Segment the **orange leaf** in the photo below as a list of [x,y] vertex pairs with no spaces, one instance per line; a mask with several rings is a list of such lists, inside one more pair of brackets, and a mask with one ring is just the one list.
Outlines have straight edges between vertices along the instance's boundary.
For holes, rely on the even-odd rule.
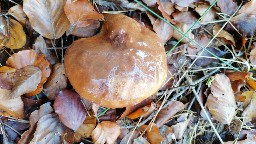
[[250,73],[248,72],[230,72],[232,73],[228,73],[224,74],[230,79],[230,81],[242,80],[245,80],[249,75],[250,77]]
[[92,23],[92,21],[87,21],[90,20],[97,20],[102,19],[104,18],[102,14],[97,13],[91,3],[87,0],[77,0],[72,2],[72,0],[67,0],[66,5],[65,3],[64,9],[65,13],[71,24],[71,25],[75,25],[79,27],[85,27]]
[[161,136],[160,132],[158,127],[154,124],[153,126],[147,129],[147,137],[150,143],[153,144],[159,144],[164,140],[163,136]]
[[248,77],[246,80],[246,82],[248,85],[250,87],[254,90],[256,90],[256,83],[252,78]]
[[39,82],[37,89],[33,92],[25,94],[28,96],[32,96],[38,94],[42,91],[43,87],[43,85],[46,81],[47,79],[50,75],[51,71],[49,62],[45,59],[44,55],[40,55],[38,54],[33,50],[22,50],[24,51],[19,51],[19,52],[14,54],[10,57],[7,59],[6,64],[9,66],[14,68],[19,69],[23,68],[27,66],[33,66],[37,67],[42,71],[42,75],[40,83]]
[[152,113],[155,109],[156,108],[154,103],[152,101],[152,103],[143,107],[138,109],[134,112],[127,116],[129,117],[127,118],[134,119],[138,118],[142,116],[142,117],[146,117],[148,114]]
[[83,123],[78,129],[75,133],[74,136],[77,142],[79,142],[80,141],[82,137],[90,137],[96,125],[96,119],[95,117],[91,115],[92,116],[87,116],[84,122]]
[[6,66],[2,66],[1,68],[0,66],[0,73],[4,73],[5,72],[9,73],[16,72],[16,69],[11,67]]

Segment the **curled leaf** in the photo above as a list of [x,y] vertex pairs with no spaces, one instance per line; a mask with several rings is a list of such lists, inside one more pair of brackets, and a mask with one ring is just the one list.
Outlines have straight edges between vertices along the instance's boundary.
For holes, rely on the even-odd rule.
[[255,107],[256,103],[256,98],[255,96],[253,97],[252,98],[249,104],[245,109],[242,114],[243,118],[243,122],[246,123],[250,121],[251,121],[256,118],[256,111]]
[[81,126],[84,121],[86,117],[86,111],[84,107],[78,94],[74,92],[67,90],[62,90],[56,98],[54,102],[54,107],[55,111],[59,116],[60,119],[62,123],[71,129],[75,131]]
[[208,9],[210,5],[206,3],[198,2],[196,5],[195,10],[201,17],[202,15],[202,19],[200,20],[202,23],[206,23],[209,22],[214,21],[216,16],[217,16],[216,13],[216,12],[212,7],[203,17],[204,12]]
[[12,7],[8,10],[9,15],[10,14],[11,15],[17,20],[18,20],[24,27],[27,21],[28,21],[26,15],[23,10],[23,7],[20,5],[16,5]]
[[67,77],[65,75],[64,65],[59,63],[58,63],[56,64],[55,64],[53,68],[53,72],[48,79],[46,83],[44,88],[45,92],[50,100],[56,99],[55,98],[55,96],[58,95],[59,91],[60,91],[66,88],[67,86]]
[[146,117],[153,112],[156,108],[155,102],[154,104],[152,101],[152,103],[136,110],[136,111],[128,115],[128,118],[133,119],[135,119],[141,117]]
[[224,124],[230,124],[232,120],[236,113],[236,104],[234,95],[229,78],[223,74],[217,74],[214,76],[214,80],[211,85],[211,93],[208,97],[206,104],[206,105],[214,119],[218,120],[219,121]]
[[256,0],[252,0],[243,5],[239,11],[238,12],[240,15],[241,13],[248,14],[254,14],[255,16],[256,12],[255,8],[256,6]]
[[158,127],[154,124],[150,125],[147,125],[149,126],[145,125],[141,127],[141,128],[145,130],[146,128],[146,135],[148,139],[148,141],[152,144],[159,144],[165,140],[164,138],[160,133],[160,131]]
[[173,3],[181,7],[187,7],[192,3],[198,1],[196,0],[171,0],[172,2]]
[[69,22],[64,12],[64,6],[66,1],[62,0],[24,0],[23,3],[23,9],[29,19],[29,21],[33,29],[43,36],[49,39],[57,39],[61,37],[68,28],[69,24]]
[[230,41],[232,45],[236,46],[234,38],[231,34],[224,30],[220,30],[222,29],[217,25],[216,24],[213,28],[213,35],[217,35],[217,37],[222,38],[224,38],[222,40],[225,44],[225,40],[228,41]]
[[153,27],[154,30],[158,36],[162,41],[164,43],[165,43],[172,37],[173,33],[173,28],[170,26],[165,22],[159,19],[158,19],[154,22]]
[[43,55],[41,55],[37,54],[34,50],[24,50],[22,51],[18,51],[20,52],[13,54],[11,57],[10,56],[6,62],[7,65],[14,68],[19,69],[28,66],[33,66],[37,67],[41,70],[42,74],[40,83],[38,85],[36,90],[32,92],[25,94],[28,96],[32,96],[38,94],[42,91],[43,87],[43,85],[46,81],[47,79],[50,75],[51,71],[49,62],[47,61]]
[[116,123],[108,121],[104,121],[100,123],[99,123],[95,129],[94,129],[92,133],[92,137],[93,143],[98,144],[108,143],[109,144],[114,144],[121,132],[119,125],[116,124]]

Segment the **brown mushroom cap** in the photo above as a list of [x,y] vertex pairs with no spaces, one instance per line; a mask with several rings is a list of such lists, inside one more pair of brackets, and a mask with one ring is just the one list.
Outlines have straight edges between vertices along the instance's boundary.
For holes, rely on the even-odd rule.
[[120,14],[115,15],[107,14],[101,31],[98,35],[88,38],[83,38],[76,41],[67,49],[64,59],[65,70],[68,78],[76,91],[81,97],[106,107],[113,108],[124,107],[138,103],[147,98],[159,90],[159,89],[165,81],[167,76],[167,64],[165,51],[163,45],[157,35],[134,20],[124,15]]

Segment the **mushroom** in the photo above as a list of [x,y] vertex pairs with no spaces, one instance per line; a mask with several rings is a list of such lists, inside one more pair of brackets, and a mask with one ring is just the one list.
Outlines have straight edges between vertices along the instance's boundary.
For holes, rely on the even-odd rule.
[[79,95],[83,98],[91,101],[105,107],[114,108],[119,108],[132,105],[138,103],[156,93],[166,80],[167,74],[167,63],[166,56],[163,44],[156,34],[140,24],[131,18],[121,14],[112,15],[108,13],[105,17],[105,21],[99,34],[89,38],[82,38],[72,43],[67,50],[64,59],[65,72],[71,84]]

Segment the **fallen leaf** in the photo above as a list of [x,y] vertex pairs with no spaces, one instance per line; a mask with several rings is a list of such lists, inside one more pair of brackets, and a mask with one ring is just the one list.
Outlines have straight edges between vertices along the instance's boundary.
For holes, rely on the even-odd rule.
[[155,122],[158,127],[161,127],[163,125],[177,113],[185,108],[185,105],[182,103],[178,101],[173,101],[169,103],[167,107],[162,109],[163,110],[160,110],[156,118]]
[[231,34],[224,30],[221,30],[221,27],[217,25],[216,24],[213,28],[213,35],[217,35],[218,38],[223,38],[226,40],[226,41],[225,41],[222,39],[222,40],[225,44],[227,40],[228,41],[230,41],[232,45],[236,46],[234,38]]
[[[171,13],[171,9],[166,7],[165,6],[161,4],[161,0],[157,0],[158,8],[160,12],[161,12],[163,17],[170,22],[172,22],[171,16],[168,14],[169,13]],[[170,4],[169,7],[171,6]],[[168,12],[167,14],[166,11]]]
[[148,141],[152,144],[160,144],[163,140],[164,142],[164,137],[161,136],[159,129],[154,123],[153,125],[149,125],[149,129],[148,127],[146,135],[148,139]]
[[247,85],[254,90],[256,90],[256,81],[253,81],[255,80],[249,77],[246,79],[246,81]]
[[18,140],[19,138],[19,133],[18,135],[16,131],[21,132],[29,128],[29,123],[24,122],[16,120],[3,120],[2,118],[2,122],[6,124],[7,125],[9,125],[5,127],[6,135],[7,135],[9,140],[15,143],[17,138]]
[[243,13],[241,14],[240,14],[231,19],[232,24],[242,33],[247,36],[250,36],[254,34],[256,30],[256,15],[252,15]]
[[131,11],[132,10],[136,10],[145,11],[145,9],[139,4],[135,2],[131,2],[127,0],[110,0],[112,1],[106,0],[94,0],[95,3],[102,6],[112,9],[113,11],[117,10],[118,11],[122,11],[127,10]]
[[188,126],[189,123],[191,119],[188,119],[183,122],[180,122],[176,124],[171,126],[171,130],[174,134],[176,139],[182,139],[183,137],[183,135]]
[[82,139],[80,138],[86,138],[91,136],[92,132],[94,129],[96,125],[96,118],[93,116],[86,116],[86,118],[82,125],[78,128],[74,135],[76,139],[77,143],[78,142]]
[[150,7],[155,5],[157,1],[158,0],[142,0],[146,5]]
[[68,28],[69,24],[69,22],[64,12],[64,6],[66,1],[62,0],[24,0],[23,3],[23,9],[29,19],[29,21],[33,29],[43,36],[49,39],[57,39],[61,37]]
[[[96,20],[94,21],[92,21],[88,26],[84,27],[76,27],[78,26],[74,27],[71,31],[71,34],[79,37],[85,37],[85,38],[93,36],[97,33],[100,27],[100,22]],[[69,30],[67,33],[68,36],[69,32],[68,34]]]
[[[256,140],[256,134],[251,133],[247,133],[249,134],[246,134],[246,139],[245,140],[237,141],[236,144],[254,144]],[[233,141],[228,141],[230,142],[226,142],[223,144],[232,144],[235,142]]]
[[105,114],[99,117],[98,118],[99,121],[110,121],[115,122],[117,117],[116,110],[117,109],[109,109]]
[[188,51],[189,56],[191,59],[195,59],[198,52],[202,50],[202,48],[206,47],[210,41],[210,40],[206,34],[201,34],[195,38],[195,41],[202,47],[200,47],[197,45],[193,43],[190,43],[187,48],[187,53]]
[[172,2],[173,3],[181,7],[187,7],[192,3],[197,1],[199,0],[171,0]]
[[4,72],[9,73],[16,72],[16,70],[17,69],[6,66],[1,66],[0,69],[0,73],[6,73]]
[[69,128],[75,131],[81,126],[86,117],[86,111],[81,101],[80,97],[77,93],[67,90],[62,90],[55,99],[54,104],[53,106],[55,111],[58,115],[62,123],[68,127]]
[[202,16],[202,19],[200,21],[204,24],[215,20],[215,17],[217,16],[216,14],[216,10],[215,12],[214,8],[211,8],[203,17],[203,15],[207,9],[208,9],[210,5],[208,3],[198,2],[197,4],[196,2],[196,6],[194,10],[201,16]]
[[248,76],[249,78],[250,74],[249,72],[228,72],[230,73],[225,73],[225,74],[230,80],[231,81],[242,80],[246,80]]
[[19,69],[18,69],[14,75],[13,79],[13,85],[12,90],[9,96],[12,99],[22,96],[24,94],[32,92],[37,89],[37,87],[41,80],[42,74],[41,70],[39,68],[32,66],[26,66],[26,67]]
[[133,140],[133,144],[150,144],[146,139],[141,136]]
[[146,99],[139,103],[131,106],[126,107],[126,108],[122,115],[121,114],[121,118],[123,118],[130,114],[136,110],[147,105],[150,105],[153,101],[153,99],[149,98]]
[[245,83],[243,80],[237,80],[235,81],[231,81],[231,85],[233,90],[235,94],[239,93],[241,88]]
[[[186,24],[178,23],[174,25],[178,28],[180,32],[179,33],[177,30],[174,30],[173,37],[174,38],[178,40],[179,40],[184,36],[180,33],[181,32],[182,32],[185,33],[190,29],[190,26]],[[191,30],[186,34],[187,36],[188,37],[184,37],[181,41],[181,42],[186,43],[190,42],[189,38],[193,40],[194,39],[194,35],[192,34]]]
[[0,115],[9,117],[10,116],[11,116],[17,119],[24,118],[24,105],[22,101],[21,97],[19,97],[11,99],[9,96],[11,92],[11,90],[1,89],[0,87]]
[[255,16],[256,12],[255,8],[256,6],[256,0],[252,0],[243,5],[239,11],[238,10],[238,14],[243,14],[241,13],[248,14],[254,14]]
[[39,84],[38,85],[36,90],[30,93],[27,93],[26,96],[32,96],[38,94],[42,91],[43,87],[43,85],[46,81],[47,79],[50,75],[51,71],[49,62],[45,59],[44,55],[40,55],[38,54],[33,50],[22,50],[24,51],[19,51],[19,52],[14,54],[10,57],[8,58],[6,62],[7,66],[9,66],[18,69],[23,68],[26,66],[33,66],[37,67],[41,70],[42,74],[41,80]]
[[211,93],[208,97],[207,99],[206,106],[211,114],[213,118],[224,124],[230,124],[232,120],[236,113],[236,104],[234,95],[229,78],[226,75],[222,74],[216,74],[212,83],[211,84]]
[[196,16],[191,12],[189,11],[185,11],[187,12],[174,12],[172,15],[175,23],[179,23],[188,25],[188,27],[192,27],[192,29],[196,29],[200,27],[200,24],[198,23],[197,22],[194,26],[194,24],[197,20]]
[[237,3],[232,0],[217,0],[217,6],[219,6],[221,10],[221,12],[225,13],[226,14],[231,15],[235,12],[238,7]]
[[[157,2],[159,6],[160,7],[158,7],[161,12],[166,14],[170,16],[175,10],[174,5],[171,1],[167,0],[158,0]],[[163,11],[165,12],[162,12]]]
[[254,97],[253,96],[249,104],[244,110],[242,114],[243,118],[243,122],[246,123],[250,121],[251,121],[256,118],[256,111],[255,107],[256,103],[256,98]]
[[153,112],[156,108],[155,102],[154,104],[153,102],[149,105],[147,105],[143,107],[138,109],[134,112],[128,115],[127,117],[131,119],[135,119],[141,117],[145,118],[146,117]]
[[[4,39],[6,37],[8,37],[8,33],[7,22],[4,16],[3,18],[1,15],[0,20],[0,26],[1,24],[0,31],[0,41],[1,43],[3,38]],[[2,46],[3,45],[0,45],[0,49]]]
[[138,130],[134,130],[134,131],[131,130],[128,134],[124,136],[120,143],[121,144],[133,144],[134,139],[136,139],[140,134]]
[[45,92],[47,95],[47,96],[50,100],[54,100],[57,95],[59,92],[60,91],[66,88],[67,86],[68,81],[66,76],[65,75],[64,65],[59,63],[55,64],[53,68],[53,72],[48,79],[46,83],[44,88]]
[[28,130],[22,134],[21,138],[18,143],[19,144],[25,144],[29,143],[29,142],[32,138],[30,136],[34,135],[32,134],[35,130],[36,125],[39,120],[40,119],[44,116],[53,112],[53,110],[51,106],[50,107],[50,102],[49,102],[47,103],[46,103],[42,105],[41,105],[39,110],[34,110],[36,111],[32,112],[29,118],[30,126],[29,130]]
[[96,11],[95,10],[92,4],[87,0],[78,0],[74,1],[70,0],[67,0],[66,5],[65,3],[64,9],[65,13],[71,24],[71,26],[84,27],[88,26],[92,22],[87,20],[97,20],[102,19],[105,17],[101,14],[100,14]]
[[250,54],[249,59],[251,63],[251,64],[256,65],[256,43],[255,41],[251,47],[251,51]]
[[51,65],[53,65],[57,63],[58,61],[57,57],[52,52],[47,49],[47,46],[43,37],[40,35],[35,41],[35,43],[33,45],[33,49],[34,49],[36,53],[40,54],[44,54],[45,58],[48,60]]
[[8,13],[21,23],[24,27],[25,26],[27,22],[28,21],[25,13],[24,13],[22,5],[16,4],[18,5],[16,5],[12,7],[8,10]]
[[[26,43],[26,35],[21,24],[15,20],[10,18],[8,18],[8,21],[9,25],[7,25],[7,22],[5,28],[9,27],[10,35],[5,36],[3,39],[0,39],[0,44],[1,42],[0,48],[4,46],[9,48],[12,49],[18,49],[23,47]],[[5,25],[1,23],[0,23],[0,25]],[[4,21],[6,21],[5,19]]]
[[173,28],[165,22],[159,19],[158,19],[154,22],[153,27],[153,29],[161,40],[162,40],[163,43],[165,43],[173,36],[173,32],[174,32]]
[[114,144],[116,140],[120,134],[121,133],[119,125],[115,124],[117,123],[106,121],[102,121],[104,122],[99,123],[93,131],[92,133],[92,137],[93,143],[98,144],[108,143],[109,144]]

